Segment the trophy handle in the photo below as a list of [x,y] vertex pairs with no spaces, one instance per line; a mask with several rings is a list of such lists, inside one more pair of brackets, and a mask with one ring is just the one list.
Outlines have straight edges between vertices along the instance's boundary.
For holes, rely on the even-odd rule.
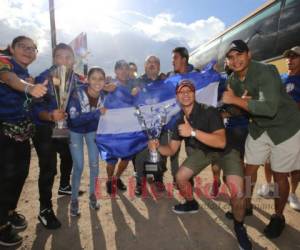
[[66,111],[67,107],[71,94],[71,93],[74,88],[74,78],[75,74],[74,71],[72,71],[68,79],[69,84],[67,84],[67,95],[62,107],[63,110]]

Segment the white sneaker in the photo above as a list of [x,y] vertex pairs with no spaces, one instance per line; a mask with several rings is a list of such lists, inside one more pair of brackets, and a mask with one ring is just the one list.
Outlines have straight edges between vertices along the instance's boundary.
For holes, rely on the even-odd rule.
[[289,194],[288,200],[290,207],[294,209],[295,210],[299,210],[300,212],[300,202],[298,198],[295,194],[291,193],[290,192],[290,196]]
[[262,185],[258,188],[257,193],[260,196],[264,198],[272,198],[274,194],[274,185],[272,183],[268,184],[270,183],[266,183]]

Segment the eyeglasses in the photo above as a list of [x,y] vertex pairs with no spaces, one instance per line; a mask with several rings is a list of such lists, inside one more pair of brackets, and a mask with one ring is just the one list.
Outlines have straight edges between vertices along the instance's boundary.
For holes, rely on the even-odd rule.
[[36,47],[28,46],[27,46],[23,43],[17,43],[16,45],[17,47],[22,49],[23,50],[27,52],[35,53],[39,52],[38,51]]

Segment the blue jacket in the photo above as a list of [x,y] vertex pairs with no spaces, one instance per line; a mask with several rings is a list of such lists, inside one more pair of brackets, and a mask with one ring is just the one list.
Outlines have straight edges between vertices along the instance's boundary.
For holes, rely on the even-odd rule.
[[[43,111],[51,112],[52,111],[58,108],[55,95],[54,88],[50,81],[49,81],[47,86],[48,90],[45,96],[35,101],[33,108],[33,120],[36,125],[46,125],[46,124],[50,125],[54,125],[54,123],[53,122],[41,120],[39,117],[39,113]],[[50,79],[51,70],[55,68],[54,67],[44,71],[39,75],[35,78],[35,83],[39,84],[43,83],[46,79]],[[75,73],[75,80],[74,78],[75,83],[75,87],[81,86],[83,84],[80,80],[79,76]]]
[[[26,119],[30,118],[30,110],[31,106],[26,107],[26,98],[25,93],[13,89],[4,83],[0,83],[0,121],[5,122],[15,123],[26,120]],[[12,58],[0,55],[0,72],[12,72],[16,74],[20,78],[24,80],[30,76],[27,69],[22,67]]]
[[101,113],[99,108],[103,106],[103,95],[101,92],[98,102],[97,108],[91,107],[90,106],[88,97],[86,93],[86,88],[87,90],[88,84],[80,86],[79,88],[74,89],[69,100],[68,107],[67,105],[68,121],[67,119],[69,129],[74,132],[83,134],[86,133],[93,132],[97,130],[99,118]]

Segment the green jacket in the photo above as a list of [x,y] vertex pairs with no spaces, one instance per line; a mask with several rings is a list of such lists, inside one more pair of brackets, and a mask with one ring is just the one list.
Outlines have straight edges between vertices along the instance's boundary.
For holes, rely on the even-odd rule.
[[296,104],[286,92],[282,83],[279,73],[274,65],[266,64],[252,60],[249,65],[245,80],[240,82],[237,75],[233,73],[228,78],[227,82],[231,87],[236,95],[241,97],[246,89],[248,91],[248,95],[252,97],[248,104],[250,118],[249,129],[250,135],[256,140],[265,130],[275,145],[280,143],[292,137],[300,128],[300,113]]

